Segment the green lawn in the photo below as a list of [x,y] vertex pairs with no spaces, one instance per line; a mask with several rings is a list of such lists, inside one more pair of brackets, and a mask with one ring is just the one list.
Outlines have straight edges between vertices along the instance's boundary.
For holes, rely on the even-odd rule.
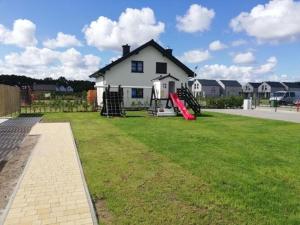
[[49,113],[44,116],[44,121],[70,121],[74,132],[89,189],[97,207],[101,223],[106,224],[215,224],[300,224],[300,124],[242,117],[212,113],[208,113],[194,121],[185,121],[182,117],[172,118],[161,118],[149,117],[143,112],[132,112],[131,117],[109,119],[101,117],[96,113]]

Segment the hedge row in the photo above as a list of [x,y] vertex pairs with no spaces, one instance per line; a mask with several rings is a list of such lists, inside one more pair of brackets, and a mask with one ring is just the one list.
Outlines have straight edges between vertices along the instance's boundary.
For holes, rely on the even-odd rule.
[[221,109],[226,108],[238,108],[242,107],[244,98],[239,96],[233,96],[229,97],[211,98],[206,98],[205,101],[206,102],[205,107],[208,108],[217,108]]

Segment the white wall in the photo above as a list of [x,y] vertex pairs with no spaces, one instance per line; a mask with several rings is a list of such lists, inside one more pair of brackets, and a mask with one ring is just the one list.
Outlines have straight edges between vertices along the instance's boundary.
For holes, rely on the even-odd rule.
[[[114,85],[131,86],[147,86],[152,87],[153,83],[151,80],[161,75],[167,75],[165,74],[156,74],[156,62],[167,62],[167,74],[169,73],[173,76],[179,79],[179,88],[181,83],[187,83],[188,79],[188,75],[179,67],[171,61],[166,57],[161,54],[158,50],[151,46],[149,46],[140,51],[138,54],[131,56],[125,60],[114,66],[104,74],[104,80],[106,84]],[[144,90],[144,99],[131,99],[131,89],[129,88],[126,90],[124,90],[124,102],[126,107],[130,107],[132,102],[140,101],[145,103],[150,101],[151,95],[151,89],[147,90]],[[131,73],[131,61],[133,60],[144,61],[144,73]],[[101,85],[101,79],[100,77],[96,79],[96,85]],[[98,100],[99,105],[102,101],[102,98]],[[101,90],[97,88],[97,92],[101,93]],[[98,95],[101,97],[101,94]]]

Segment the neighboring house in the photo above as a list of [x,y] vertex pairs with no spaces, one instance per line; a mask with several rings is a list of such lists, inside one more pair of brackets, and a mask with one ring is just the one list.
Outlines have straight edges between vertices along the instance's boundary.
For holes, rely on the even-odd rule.
[[56,92],[60,92],[65,93],[67,92],[72,93],[73,92],[73,88],[70,86],[64,87],[66,86],[61,85],[56,87]]
[[67,93],[68,91],[69,93],[74,92],[74,90],[71,86],[67,86],[66,89]]
[[47,96],[49,96],[56,91],[56,85],[48,84],[33,84],[32,89],[32,93],[35,97],[36,96],[42,95],[46,97]]
[[98,105],[102,105],[104,88],[108,85],[114,86],[123,85],[124,101],[125,107],[130,107],[138,103],[140,103],[146,106],[149,105],[151,94],[151,87],[153,86],[153,82],[159,80],[164,90],[173,90],[173,86],[175,85],[175,90],[181,86],[181,83],[187,84],[188,78],[194,76],[194,72],[172,55],[172,49],[165,49],[153,40],[152,40],[131,51],[129,45],[123,45],[123,53],[122,57],[100,69],[91,75],[89,76],[96,79],[97,97]]
[[66,92],[66,88],[62,85],[61,86],[57,86],[56,88],[56,92]]
[[258,92],[260,97],[265,98],[270,98],[271,94],[278,91],[285,91],[285,87],[282,83],[278,82],[266,81],[267,82],[263,82],[258,88]]
[[243,92],[245,97],[248,98],[250,97],[255,98],[259,96],[258,92],[258,88],[261,84],[261,82],[250,82],[246,83],[243,87]]
[[220,80],[219,83],[221,86],[221,95],[226,96],[240,96],[242,93],[242,86],[238,81],[234,80]]
[[191,86],[191,90],[194,95],[194,96],[209,97],[216,97],[220,96],[221,92],[221,87],[219,83],[215,80],[203,79],[195,79],[192,85]]
[[300,91],[300,83],[292,82],[282,82],[283,85],[287,91]]

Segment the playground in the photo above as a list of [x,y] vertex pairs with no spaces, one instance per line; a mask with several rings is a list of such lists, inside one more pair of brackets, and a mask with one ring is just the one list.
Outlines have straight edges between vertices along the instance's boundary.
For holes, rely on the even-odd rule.
[[193,121],[188,121],[180,117],[158,117],[149,115],[147,111],[135,112],[126,111],[127,118],[118,117],[108,118],[99,116],[99,113],[52,113],[44,114],[43,122],[55,122],[70,121],[77,145],[87,183],[102,224],[289,224],[299,224],[299,181],[299,137],[300,129],[298,123],[293,123],[253,118],[209,112],[202,112],[200,117]]

